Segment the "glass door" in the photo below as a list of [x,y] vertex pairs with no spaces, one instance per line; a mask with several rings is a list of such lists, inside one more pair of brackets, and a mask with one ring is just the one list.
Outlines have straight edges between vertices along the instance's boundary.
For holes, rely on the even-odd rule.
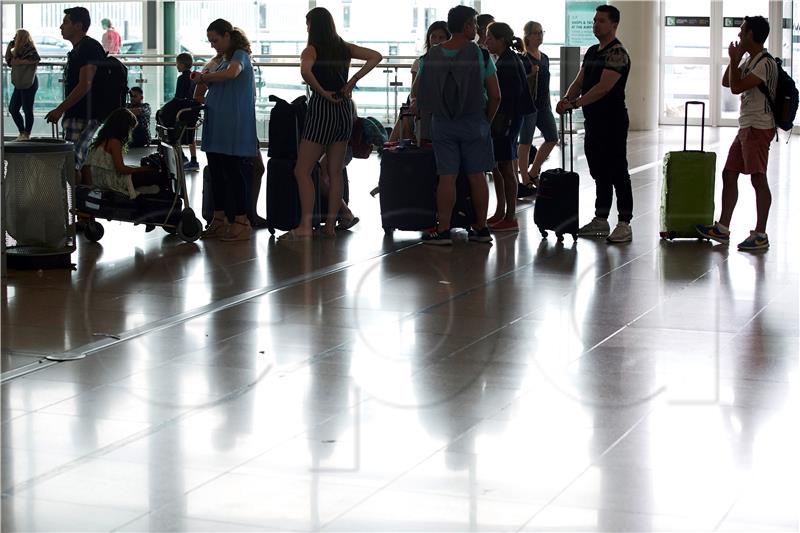
[[[711,38],[712,2],[708,0],[664,0],[661,4],[661,10],[663,30],[661,34],[661,85],[660,110],[661,124],[678,124],[683,122],[685,102],[691,100],[706,102],[706,113],[708,118],[712,96],[710,91],[712,66],[712,55],[710,49]],[[700,106],[694,106],[689,111],[695,122],[699,122]]]
[[[737,126],[740,98],[721,86],[721,78],[729,62],[727,50],[730,42],[738,40],[739,28],[745,16],[763,16],[769,20],[772,28],[767,47],[774,55],[788,58],[786,65],[796,69],[791,60],[792,54],[789,49],[789,32],[793,31],[793,39],[797,39],[797,30],[792,30],[791,17],[792,2],[797,5],[800,1],[774,2],[766,0],[663,0],[661,4],[662,23],[665,29],[661,34],[661,78],[660,119],[663,124],[682,124],[685,101],[697,100],[706,102],[706,122],[713,126]],[[699,123],[699,109],[690,109],[690,122]],[[792,43],[794,49],[798,48],[798,43]]]

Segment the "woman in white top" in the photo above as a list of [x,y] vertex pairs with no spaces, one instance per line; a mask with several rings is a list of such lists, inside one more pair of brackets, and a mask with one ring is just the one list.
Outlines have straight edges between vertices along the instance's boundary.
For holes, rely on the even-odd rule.
[[122,193],[134,198],[140,193],[137,189],[143,187],[158,185],[160,189],[166,190],[169,186],[157,170],[149,167],[132,167],[124,164],[123,153],[126,149],[137,121],[132,112],[125,108],[121,108],[114,111],[103,124],[90,148],[86,163],[89,167],[93,186],[102,189],[110,190]]

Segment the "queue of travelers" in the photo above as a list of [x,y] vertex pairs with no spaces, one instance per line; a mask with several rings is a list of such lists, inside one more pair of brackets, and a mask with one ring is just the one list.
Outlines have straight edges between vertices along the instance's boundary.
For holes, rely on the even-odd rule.
[[[559,140],[550,100],[550,61],[541,50],[545,32],[540,22],[528,21],[519,39],[509,25],[461,4],[449,11],[447,21],[435,21],[427,30],[424,55],[414,62],[408,109],[395,126],[394,139],[407,138],[413,129],[417,138],[431,140],[439,178],[436,196],[438,223],[421,238],[427,244],[451,244],[449,217],[456,200],[456,177],[466,174],[475,215],[468,240],[491,243],[491,232],[517,231],[516,198],[535,195],[542,166]],[[252,229],[247,207],[254,158],[260,159],[255,113],[255,84],[250,45],[244,31],[219,18],[207,26],[207,40],[218,54],[198,73],[192,72],[192,57],[186,53],[178,56],[175,64],[180,74],[176,91],[204,102],[207,107],[201,145],[210,166],[215,211],[202,236],[229,242],[250,240]],[[592,25],[597,42],[585,54],[580,71],[554,109],[558,115],[582,108],[585,122],[584,148],[596,195],[594,217],[577,231],[581,237],[604,237],[610,244],[632,241],[633,196],[627,158],[628,117],[624,94],[631,67],[630,55],[616,36],[621,16],[616,6],[598,5]],[[311,239],[314,202],[313,168],[321,161],[325,164],[328,204],[322,236],[333,237],[342,212],[342,171],[355,117],[352,93],[358,82],[383,60],[380,52],[346,42],[338,35],[331,13],[319,6],[305,15],[309,41],[301,56],[300,75],[312,90],[295,169],[301,209],[300,224],[280,238],[284,240]],[[730,64],[721,83],[742,98],[739,134],[731,147],[723,174],[723,204],[719,223],[696,228],[700,235],[727,244],[728,228],[737,197],[736,182],[740,173],[750,174],[756,192],[758,219],[756,228],[738,248],[748,250],[768,248],[766,224],[771,198],[766,177],[769,143],[776,129],[769,104],[777,79],[777,66],[763,46],[770,29],[764,17],[746,17],[737,42],[729,47]],[[66,8],[60,33],[74,45],[66,60],[64,100],[46,115],[47,122],[63,121],[64,137],[75,144],[75,171],[80,181],[85,163],[102,165],[106,172],[137,176],[136,182],[148,182],[139,172],[122,164],[118,144],[125,145],[127,127],[132,132],[150,116],[138,88],[131,89],[131,104],[108,117],[101,136],[93,140],[101,124],[88,99],[97,64],[116,43],[112,24],[105,18],[103,45],[86,35],[92,20],[84,7]],[[4,55],[12,70],[13,93],[10,110],[22,140],[31,134],[38,56],[28,31],[19,30]],[[489,196],[487,175],[492,172],[497,202],[494,214],[488,218]],[[540,129],[545,141],[531,158],[534,130]],[[618,214],[613,232],[608,219],[615,194]],[[194,138],[190,139],[192,161],[187,161],[187,170],[197,169]],[[349,75],[352,59],[364,61],[359,71]]]

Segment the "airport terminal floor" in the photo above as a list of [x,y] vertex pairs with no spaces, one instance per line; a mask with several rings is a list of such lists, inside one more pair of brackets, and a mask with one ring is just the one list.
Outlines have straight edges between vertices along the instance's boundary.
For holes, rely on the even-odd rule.
[[[755,199],[748,178],[742,176],[730,247],[694,240],[661,241],[658,236],[663,153],[682,147],[682,127],[630,134],[629,157],[635,200],[634,242],[616,246],[592,239],[543,240],[532,221],[532,202],[519,204],[520,234],[498,234],[491,245],[458,241],[451,248],[421,245],[418,233],[398,232],[386,238],[380,224],[379,201],[367,194],[378,183],[378,157],[351,163],[352,208],[362,222],[334,239],[279,243],[263,229],[249,243],[186,242],[160,231],[107,222],[105,238],[95,245],[79,237],[75,271],[10,271],[2,286],[2,530],[11,531],[797,531],[799,510],[798,347],[798,226],[800,137],[772,144],[769,172],[773,203],[768,229],[772,249],[759,255],[735,250],[755,222]],[[708,129],[705,146],[717,152],[720,171],[735,128]],[[591,217],[595,192],[584,158],[580,157],[582,223]],[[45,361],[46,354],[88,354],[81,360],[59,363]],[[201,179],[195,173],[190,192],[199,209]]]

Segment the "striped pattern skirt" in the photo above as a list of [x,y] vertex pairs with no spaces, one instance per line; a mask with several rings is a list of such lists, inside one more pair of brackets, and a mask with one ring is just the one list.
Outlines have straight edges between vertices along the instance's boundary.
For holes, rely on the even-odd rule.
[[347,142],[351,137],[355,115],[353,102],[350,98],[345,98],[335,104],[314,92],[310,99],[305,119],[305,124],[302,139],[326,146],[339,142]]

